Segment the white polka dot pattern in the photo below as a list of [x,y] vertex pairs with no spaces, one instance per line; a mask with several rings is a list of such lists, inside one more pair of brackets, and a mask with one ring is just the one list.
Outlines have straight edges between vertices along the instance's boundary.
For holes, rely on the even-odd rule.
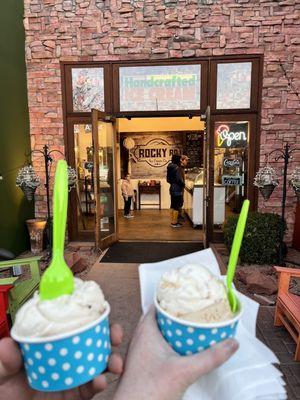
[[42,391],[56,391],[69,389],[84,384],[103,372],[106,369],[111,351],[110,336],[108,318],[90,329],[76,335],[56,341],[40,343],[20,344],[23,356],[29,383],[34,389]]
[[173,348],[176,352],[182,355],[188,355],[203,351],[228,337],[233,337],[235,334],[237,326],[237,322],[227,325],[215,327],[205,327],[189,326],[170,319],[163,314],[157,311],[157,322],[162,334],[166,340]]

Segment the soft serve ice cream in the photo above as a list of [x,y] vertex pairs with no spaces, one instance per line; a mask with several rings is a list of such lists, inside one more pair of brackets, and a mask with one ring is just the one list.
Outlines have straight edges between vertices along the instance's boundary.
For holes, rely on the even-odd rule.
[[65,295],[49,301],[42,301],[37,291],[33,297],[20,308],[17,314],[13,329],[13,333],[19,337],[36,338],[47,337],[72,331],[88,324],[98,319],[104,312],[106,308],[106,302],[102,290],[96,282],[92,281],[84,281],[74,277],[74,292],[70,295]]
[[173,316],[187,321],[199,323],[206,323],[219,322],[231,319],[233,316],[227,298],[226,289],[222,281],[212,274],[208,269],[203,266],[195,264],[189,264],[184,266],[164,273],[158,285],[157,292],[157,300],[161,308]]

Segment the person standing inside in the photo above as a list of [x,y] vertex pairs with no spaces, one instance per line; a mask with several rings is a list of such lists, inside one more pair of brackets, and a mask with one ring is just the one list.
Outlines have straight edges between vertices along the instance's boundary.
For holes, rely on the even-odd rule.
[[[187,155],[181,155],[180,165],[181,167],[182,178],[184,183],[185,183],[185,167],[186,169],[188,164],[189,158]],[[181,222],[185,221],[185,219],[183,209],[183,204],[184,202],[182,198],[182,205],[179,210],[179,212],[178,221]]]
[[134,190],[131,183],[129,174],[128,173],[123,181],[122,180],[121,190],[124,201],[124,217],[127,218],[134,218],[134,217],[130,212],[132,199],[134,195]]
[[172,156],[172,159],[167,168],[167,181],[170,185],[171,208],[171,228],[178,228],[182,227],[182,224],[178,222],[179,210],[183,205],[183,197],[184,181],[181,166],[181,156],[177,154]]

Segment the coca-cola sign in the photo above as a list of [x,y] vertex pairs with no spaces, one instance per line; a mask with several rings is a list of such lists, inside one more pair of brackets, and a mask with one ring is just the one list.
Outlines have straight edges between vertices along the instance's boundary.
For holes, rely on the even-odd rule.
[[237,158],[224,158],[223,161],[223,166],[226,168],[237,168],[241,166],[241,159]]
[[231,122],[229,123],[225,122],[215,123],[215,137],[216,147],[223,148],[243,148],[247,146],[248,134],[248,122],[239,123]]

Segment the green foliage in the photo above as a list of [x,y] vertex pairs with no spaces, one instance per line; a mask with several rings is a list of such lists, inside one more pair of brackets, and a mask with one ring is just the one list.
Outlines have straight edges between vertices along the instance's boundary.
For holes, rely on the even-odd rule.
[[[280,240],[280,231],[281,217],[276,214],[269,213],[249,212],[243,240],[240,252],[240,259],[241,263],[256,264],[272,264],[278,262],[278,252]],[[224,227],[224,237],[225,243],[230,251],[233,239],[238,218],[238,215],[234,215],[229,217]],[[284,226],[284,230],[286,230],[286,223]]]

